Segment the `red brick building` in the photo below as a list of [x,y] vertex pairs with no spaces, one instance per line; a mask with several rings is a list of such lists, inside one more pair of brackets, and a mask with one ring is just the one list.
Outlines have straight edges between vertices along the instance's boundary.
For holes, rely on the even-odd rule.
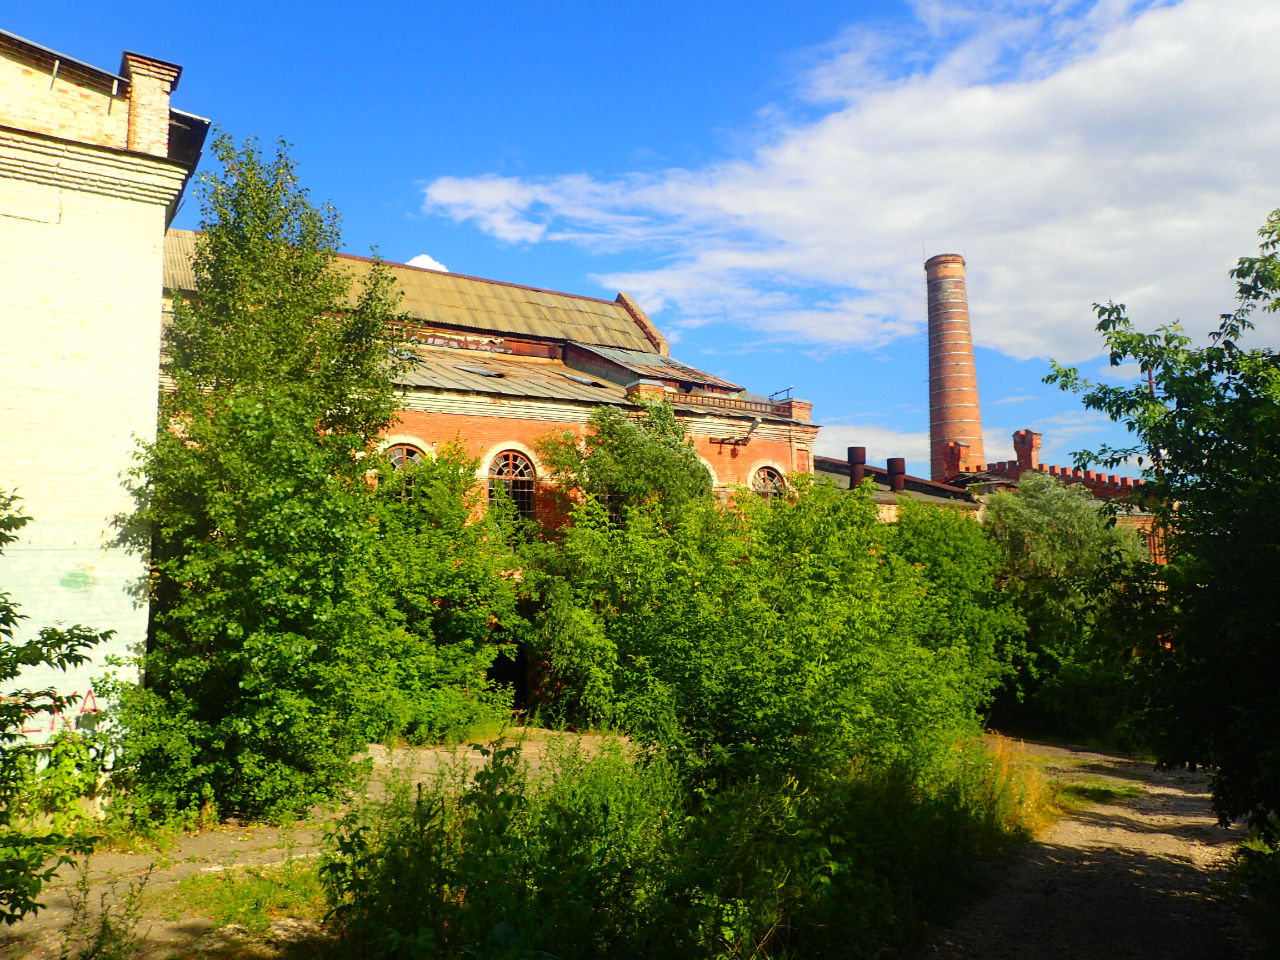
[[[402,294],[401,307],[411,319],[410,342],[416,361],[402,382],[399,420],[384,439],[394,458],[429,456],[443,444],[458,439],[479,462],[478,481],[502,478],[523,512],[535,517],[548,517],[547,476],[537,452],[538,441],[551,432],[584,434],[593,408],[603,404],[637,411],[639,398],[663,398],[672,404],[720,493],[737,486],[774,487],[794,474],[811,472],[817,426],[810,421],[811,403],[794,399],[777,401],[670,358],[667,339],[629,296],[620,292],[614,301],[387,263]],[[173,229],[167,234],[164,281],[166,294],[194,289],[190,260],[197,234]],[[371,260],[345,255],[338,258],[339,266],[359,279],[371,269]]]

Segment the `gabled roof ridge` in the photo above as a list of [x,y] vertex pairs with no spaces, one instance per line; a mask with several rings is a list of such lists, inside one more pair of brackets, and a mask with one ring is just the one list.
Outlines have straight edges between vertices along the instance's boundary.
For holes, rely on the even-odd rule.
[[[489,284],[504,287],[518,289],[604,304],[617,307],[616,301],[579,294],[511,282],[503,281],[446,271],[440,271],[384,259],[377,261],[389,266]],[[375,262],[375,258],[345,253],[336,254],[341,258],[371,263]]]
[[[614,307],[626,312],[616,301],[602,298],[516,283],[485,278],[448,271],[441,271],[396,261],[341,252],[336,252],[335,257],[367,263],[381,262],[386,265],[421,272],[490,284],[503,287],[518,289],[604,304]],[[175,229],[168,232],[189,234],[194,237],[201,235],[202,231],[194,230]]]

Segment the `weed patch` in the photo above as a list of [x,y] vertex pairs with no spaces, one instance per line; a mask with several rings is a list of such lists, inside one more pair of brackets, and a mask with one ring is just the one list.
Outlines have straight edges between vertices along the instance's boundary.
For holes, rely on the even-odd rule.
[[1057,805],[1066,813],[1086,806],[1113,803],[1138,796],[1142,792],[1138,786],[1131,784],[1117,785],[1100,780],[1091,780],[1076,782],[1061,782],[1056,785]]
[[1232,873],[1235,884],[1246,889],[1253,904],[1253,913],[1260,933],[1275,951],[1280,955],[1280,842],[1270,841],[1256,831],[1236,850],[1232,863]]
[[238,925],[251,935],[261,935],[277,918],[317,919],[324,913],[324,900],[316,863],[310,860],[290,859],[282,864],[266,867],[231,868],[214,874],[191,877],[180,882],[178,890],[187,911],[210,916],[218,926]]
[[879,956],[962,902],[971,890],[973,858],[998,851],[1042,823],[1048,790],[1015,744],[969,742],[960,746],[923,781],[878,768],[832,770],[804,785],[795,779],[741,782],[718,790],[688,787],[660,755],[628,756],[617,742],[591,757],[569,744],[548,755],[538,778],[531,778],[514,747],[495,744],[473,774],[459,768],[413,790],[402,782],[383,799],[354,810],[332,834],[319,872],[343,955],[372,958],[489,956],[578,958]]
[[87,865],[81,863],[76,884],[69,893],[72,915],[64,930],[59,960],[129,960],[136,956],[141,940],[139,929],[143,910],[143,896],[150,878],[150,871],[138,880],[124,885],[122,892],[115,884],[99,894],[96,911],[92,903]]

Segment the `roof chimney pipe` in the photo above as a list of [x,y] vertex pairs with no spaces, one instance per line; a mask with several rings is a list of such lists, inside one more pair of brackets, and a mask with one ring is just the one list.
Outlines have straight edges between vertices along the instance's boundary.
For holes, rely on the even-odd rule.
[[887,459],[887,471],[889,475],[890,487],[893,492],[902,492],[905,488],[905,458],[899,457]]
[[978,463],[985,462],[976,375],[968,309],[963,256],[956,254],[941,254],[926,260],[928,304],[931,478],[936,481],[947,481],[947,444],[954,442],[967,445],[967,461]]
[[866,474],[865,468],[866,462],[866,448],[859,446],[851,446],[846,449],[850,472],[849,489],[855,489],[862,484]]

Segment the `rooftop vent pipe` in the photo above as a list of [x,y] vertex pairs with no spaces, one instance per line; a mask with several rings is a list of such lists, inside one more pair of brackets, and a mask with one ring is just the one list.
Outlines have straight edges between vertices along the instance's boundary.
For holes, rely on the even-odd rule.
[[887,471],[889,475],[890,487],[893,492],[902,492],[905,488],[905,458],[897,457],[887,459]]
[[855,489],[862,484],[866,474],[865,468],[866,462],[866,447],[852,446],[847,448],[847,454],[850,473],[849,489]]

